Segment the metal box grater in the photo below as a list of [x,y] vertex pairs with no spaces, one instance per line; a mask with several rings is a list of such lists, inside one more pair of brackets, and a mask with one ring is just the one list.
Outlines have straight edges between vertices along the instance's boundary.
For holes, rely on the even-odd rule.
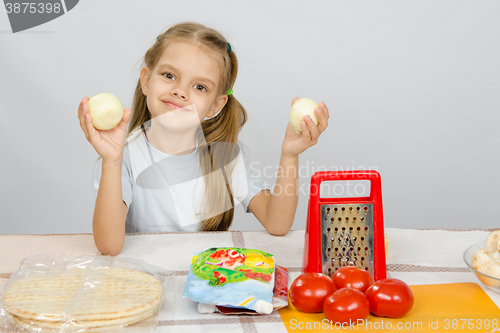
[[[321,272],[330,276],[339,268],[345,266],[356,266],[371,273],[375,280],[386,279],[386,265],[384,235],[382,201],[380,173],[372,170],[366,171],[325,171],[317,172],[311,177],[310,192],[305,239],[303,266],[303,272]],[[370,180],[370,197],[331,198],[320,198],[320,187],[322,182],[331,181]]]

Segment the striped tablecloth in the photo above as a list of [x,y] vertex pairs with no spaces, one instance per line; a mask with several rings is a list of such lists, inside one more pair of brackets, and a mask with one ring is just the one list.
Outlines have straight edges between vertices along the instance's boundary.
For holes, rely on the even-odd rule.
[[[213,247],[242,247],[259,249],[275,255],[276,264],[287,268],[289,272],[289,283],[300,274],[304,242],[304,230],[290,231],[285,237],[275,237],[263,231],[243,232],[239,231],[191,233],[128,234],[120,257],[139,259],[174,272],[159,317],[158,332],[287,332],[278,312],[264,316],[224,316],[220,314],[199,314],[195,303],[182,297],[192,254]],[[402,279],[410,285],[464,282],[479,282],[464,263],[462,257],[466,248],[473,244],[484,240],[490,230],[472,229],[467,230],[435,229],[404,229],[386,228],[390,244],[389,249],[388,272],[391,277]],[[20,261],[28,256],[47,253],[65,253],[75,257],[98,254],[91,234],[70,234],[66,235],[0,235],[0,291],[13,272],[18,269]],[[490,297],[500,308],[500,294],[484,289]]]

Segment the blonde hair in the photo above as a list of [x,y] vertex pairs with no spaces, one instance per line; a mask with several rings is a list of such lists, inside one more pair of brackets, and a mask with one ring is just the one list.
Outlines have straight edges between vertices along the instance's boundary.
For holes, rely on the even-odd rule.
[[[200,165],[205,179],[205,191],[202,205],[204,209],[203,216],[209,216],[203,221],[201,231],[224,231],[228,229],[232,222],[234,214],[234,204],[231,187],[231,175],[234,161],[239,152],[237,141],[239,132],[247,120],[247,115],[245,109],[233,95],[229,95],[227,102],[221,111],[215,117],[202,121],[201,126],[202,130],[197,132],[196,139],[198,143],[206,141],[207,145],[198,146]],[[174,41],[186,41],[204,47],[215,52],[221,71],[221,78],[218,89],[218,95],[224,94],[232,88],[237,77],[238,64],[236,55],[228,46],[228,42],[220,33],[215,30],[196,23],[181,23],[173,26],[159,36],[154,44],[146,53],[144,59],[144,65],[151,70],[154,69],[164,51]],[[145,132],[143,124],[151,119],[151,114],[148,108],[146,98],[142,90],[141,83],[139,79],[135,90],[130,124],[128,130],[128,136],[140,127]],[[226,206],[231,208],[226,210]]]

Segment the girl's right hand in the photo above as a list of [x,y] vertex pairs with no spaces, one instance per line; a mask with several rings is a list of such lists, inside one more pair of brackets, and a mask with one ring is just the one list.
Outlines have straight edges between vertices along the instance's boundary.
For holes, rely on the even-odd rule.
[[122,119],[117,126],[109,130],[98,130],[94,128],[91,116],[89,112],[88,97],[84,97],[81,102],[78,109],[78,116],[82,130],[85,134],[86,138],[92,145],[98,154],[103,158],[103,162],[113,163],[114,162],[121,162],[126,138],[126,133],[127,125],[131,115],[131,110],[128,108],[124,109],[124,114]]

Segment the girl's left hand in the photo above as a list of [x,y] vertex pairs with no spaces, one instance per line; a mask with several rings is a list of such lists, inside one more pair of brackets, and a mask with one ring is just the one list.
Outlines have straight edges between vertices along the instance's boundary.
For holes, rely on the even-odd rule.
[[[297,133],[289,121],[284,141],[282,147],[282,154],[292,157],[296,157],[297,156],[308,148],[316,144],[320,135],[328,127],[329,112],[324,102],[319,102],[319,107],[315,109],[315,113],[319,122],[317,126],[312,119],[307,115],[300,124],[302,133]],[[292,105],[300,98],[296,97],[292,101]]]

